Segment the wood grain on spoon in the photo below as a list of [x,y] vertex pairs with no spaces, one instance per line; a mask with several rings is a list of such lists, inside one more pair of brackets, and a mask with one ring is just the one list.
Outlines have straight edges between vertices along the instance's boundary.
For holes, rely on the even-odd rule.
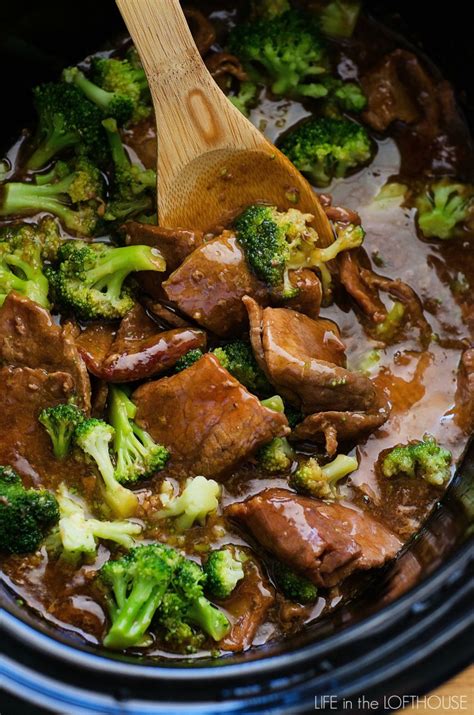
[[314,215],[314,226],[319,234],[321,245],[328,245],[333,239],[330,224],[312,188],[295,168],[231,103],[217,85],[207,70],[195,45],[178,0],[116,0],[142,61],[150,87],[157,120],[158,156],[157,160],[159,224],[172,227],[191,227],[205,231],[226,224],[247,205],[258,202],[268,202],[282,209],[295,208]]

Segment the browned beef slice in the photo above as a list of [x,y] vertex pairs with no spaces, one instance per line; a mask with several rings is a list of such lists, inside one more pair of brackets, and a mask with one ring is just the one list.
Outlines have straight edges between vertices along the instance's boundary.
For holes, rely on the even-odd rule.
[[156,441],[166,446],[172,452],[168,470],[181,476],[190,476],[201,474],[207,477],[218,477],[225,474],[262,445],[270,441],[273,437],[286,435],[289,431],[286,419],[283,415],[266,408],[224,369],[213,355],[207,354],[192,366],[176,375],[143,385],[133,393],[133,400],[137,406],[137,423],[149,432]]
[[289,275],[291,284],[298,288],[298,292],[295,297],[283,301],[277,294],[271,295],[271,303],[276,306],[284,304],[287,307],[305,314],[311,318],[318,318],[322,299],[322,288],[320,280],[314,272],[308,269],[300,269],[295,271],[290,271]]
[[297,495],[287,490],[276,488],[265,490],[243,502],[230,505],[226,510],[226,515],[235,520],[247,529],[261,545],[280,560],[299,572],[318,586],[326,587],[335,586],[355,571],[368,569],[380,566],[396,555],[402,544],[397,537],[366,513],[335,503],[329,503]]
[[103,363],[109,352],[114,341],[117,330],[115,325],[108,323],[89,323],[81,330],[78,326],[75,331],[74,336],[77,347],[89,371],[96,376],[100,375]]
[[331,456],[336,453],[340,441],[355,442],[365,437],[383,425],[388,419],[390,412],[390,406],[383,392],[379,391],[376,401],[368,412],[332,411],[318,412],[308,416],[292,430],[290,437],[293,442],[308,441],[318,442],[325,441],[327,453]]
[[157,157],[157,144],[155,118],[151,116],[137,123],[133,123],[129,128],[121,130],[122,136],[125,143],[128,146],[135,152],[138,158],[147,169],[156,169]]
[[251,555],[244,564],[245,577],[237,586],[229,598],[222,603],[231,616],[233,624],[230,632],[218,645],[224,650],[241,652],[251,646],[259,627],[264,622],[269,609],[275,601],[274,590],[256,560]]
[[115,337],[110,345],[106,354],[99,363],[97,359],[98,355],[91,353],[90,349],[82,353],[89,370],[99,378],[112,382],[127,382],[145,379],[158,374],[172,367],[178,359],[192,349],[205,347],[207,335],[201,330],[186,328],[161,331],[154,321],[150,319],[142,306],[137,303],[123,319]]
[[177,228],[173,229],[136,222],[126,222],[122,228],[122,232],[125,233],[127,245],[148,245],[159,250],[166,262],[166,271],[160,274],[152,271],[140,272],[137,276],[144,291],[156,299],[162,297],[161,285],[165,277],[178,268],[181,264],[196,248],[202,244],[203,238],[202,232]]
[[474,432],[474,348],[468,348],[462,355],[458,370],[457,387],[455,402],[455,418],[457,423],[466,433],[471,434]]
[[16,293],[9,293],[0,311],[0,364],[22,367],[39,368],[49,372],[63,371],[71,375],[80,405],[86,410],[90,410],[90,382],[86,367],[77,349],[70,326],[62,329],[54,323],[48,311],[29,299]]
[[41,369],[33,369],[24,367],[1,367],[0,372],[0,393],[2,397],[2,408],[0,412],[0,464],[12,466],[32,484],[54,485],[56,476],[59,480],[65,468],[62,462],[58,462],[53,455],[50,438],[37,418],[41,409],[65,402],[74,394],[74,384],[71,375],[65,372],[46,372]]
[[268,302],[266,286],[258,280],[248,266],[242,250],[235,236],[226,230],[222,235],[205,243],[194,251],[184,262],[163,284],[166,297],[176,305],[178,309],[217,335],[225,337],[244,327],[247,321],[246,311],[242,303],[243,296],[250,295],[262,302]]
[[366,410],[374,403],[376,392],[370,380],[362,375],[344,369],[345,362],[344,345],[340,338],[337,326],[330,321],[322,319],[314,320],[293,310],[269,308],[260,309],[251,298],[246,297],[244,301],[248,308],[251,327],[251,340],[257,359],[279,393],[307,414],[320,410]]

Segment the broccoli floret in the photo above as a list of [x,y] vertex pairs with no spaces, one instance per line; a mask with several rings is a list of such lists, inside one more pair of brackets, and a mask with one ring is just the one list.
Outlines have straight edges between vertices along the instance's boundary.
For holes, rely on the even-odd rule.
[[56,301],[63,310],[70,310],[83,320],[98,319],[115,319],[123,317],[135,304],[130,291],[123,283],[130,273],[143,270],[152,271],[164,271],[165,261],[156,249],[146,246],[113,247],[99,243],[90,244],[77,240],[66,242],[58,254],[59,265],[53,269],[48,270],[47,274],[54,291]]
[[458,183],[452,183],[448,178],[429,185],[425,191],[416,197],[415,205],[418,210],[417,218],[419,227],[423,235],[428,238],[450,239],[458,235],[462,226],[474,213],[474,186]]
[[45,308],[49,308],[48,292],[49,288],[48,280],[43,271],[43,257],[45,250],[45,234],[41,228],[34,225],[24,224],[12,224],[0,229],[0,306],[4,301],[7,295],[14,290],[29,298]]
[[405,317],[406,311],[405,305],[397,301],[395,301],[388,312],[386,317],[382,323],[380,323],[375,327],[374,332],[375,336],[379,339],[386,342],[392,339],[400,329],[403,323]]
[[290,468],[294,458],[294,451],[286,438],[276,437],[269,443],[261,447],[257,454],[258,463],[266,472],[273,473],[277,473],[286,471]]
[[72,497],[65,485],[61,483],[57,495],[60,512],[59,531],[63,549],[63,555],[73,559],[81,555],[94,556],[97,550],[97,539],[103,539],[115,542],[128,550],[135,544],[134,537],[139,535],[142,530],[141,526],[128,520],[118,521],[103,521],[86,517],[84,506]]
[[299,466],[297,470],[290,476],[290,485],[297,491],[309,494],[317,498],[333,500],[337,498],[337,482],[358,468],[358,463],[356,458],[345,455],[338,455],[334,460],[321,467],[315,458],[311,458]]
[[327,90],[327,94],[323,102],[323,112],[327,117],[340,118],[342,112],[346,112],[359,113],[366,107],[367,99],[360,86],[354,82],[343,82],[342,80],[331,77],[324,80],[324,85]]
[[113,445],[113,449],[116,455],[116,462],[115,477],[120,483],[135,482],[140,479],[148,477],[163,469],[170,456],[168,450],[163,446],[154,442],[151,436],[137,425],[134,420],[137,408],[124,391],[115,386],[109,385],[109,420],[115,431]]
[[82,92],[75,87],[64,83],[50,83],[37,86],[34,90],[34,101],[39,120],[38,127],[34,140],[34,150],[26,165],[29,170],[39,170],[64,150],[73,149],[94,159],[97,163],[102,164],[105,160],[106,156],[103,127],[101,125],[102,115],[99,109],[85,98]]
[[255,105],[258,97],[258,87],[253,81],[242,81],[237,92],[228,96],[232,103],[244,116],[248,117],[250,113],[250,109]]
[[[162,629],[165,641],[182,652],[193,651],[202,644],[204,634],[218,640],[224,637],[230,628],[230,624],[224,614],[216,608],[204,597],[203,588],[205,577],[201,567],[180,555],[177,551],[162,544],[156,543],[133,549],[125,556],[115,561],[108,561],[99,572],[100,583],[107,589],[111,626],[104,640],[104,646],[116,649],[145,645],[147,632],[152,621]],[[202,633],[194,631],[193,626],[197,627]]]
[[17,215],[27,215],[43,212],[51,213],[59,218],[67,228],[81,235],[91,236],[98,226],[102,200],[103,183],[101,174],[97,167],[84,158],[79,158],[70,168],[65,162],[58,162],[52,171],[46,177],[36,174],[34,182],[8,182],[0,186],[0,216]]
[[259,394],[269,394],[272,389],[266,377],[256,362],[250,343],[237,339],[217,348],[212,351],[215,356],[223,367],[229,372],[251,392]]
[[174,524],[177,531],[184,531],[192,527],[196,522],[201,525],[205,524],[208,515],[216,511],[219,504],[219,498],[221,490],[219,484],[211,479],[207,479],[203,476],[197,476],[187,480],[186,485],[182,493],[170,501],[166,507],[156,513],[157,518],[175,518]]
[[126,518],[135,514],[138,504],[138,499],[134,493],[120,484],[115,477],[114,468],[109,451],[109,447],[114,437],[114,429],[101,419],[90,418],[83,421],[75,428],[75,440],[77,444],[95,463],[103,479],[105,501],[115,515]]
[[346,118],[319,117],[306,120],[287,133],[279,145],[280,150],[286,155],[299,171],[306,175],[313,184],[319,187],[326,187],[332,179],[345,177],[350,170],[354,170],[369,161],[372,153],[371,141],[365,128]]
[[252,16],[270,19],[280,15],[290,10],[291,6],[289,0],[252,0]]
[[177,373],[191,366],[200,359],[204,355],[203,351],[198,348],[196,348],[189,351],[184,355],[178,359],[174,367],[174,372]]
[[140,213],[152,210],[154,205],[154,193],[156,189],[156,172],[152,169],[144,169],[136,164],[132,164],[126,152],[118,131],[116,119],[109,118],[103,121],[103,125],[107,133],[114,169],[113,185],[111,198],[107,204],[103,219],[109,221],[124,220]]
[[450,479],[450,467],[452,456],[448,450],[440,446],[433,436],[424,435],[423,440],[410,442],[406,445],[399,445],[394,448],[383,458],[381,468],[383,475],[389,477],[403,474],[411,477],[420,476],[430,484],[436,486],[442,486]]
[[206,576],[206,585],[207,589],[212,596],[219,599],[224,599],[228,598],[235,588],[238,582],[244,578],[243,562],[245,562],[246,558],[243,552],[238,549],[231,546],[225,546],[217,550],[211,551],[207,560],[204,566],[204,572]]
[[166,642],[181,651],[184,647],[189,651],[195,648],[195,635],[190,642],[185,639],[187,633],[189,638],[190,631],[189,626],[195,626],[204,634],[211,637],[215,641],[219,641],[230,631],[230,624],[226,616],[205,597],[203,589],[206,582],[206,577],[201,567],[187,559],[181,558],[178,564],[172,580],[172,594],[167,593],[157,612],[157,621],[164,630]]
[[316,586],[308,580],[294,572],[281,562],[276,562],[273,567],[273,576],[276,586],[284,595],[287,599],[304,604],[313,602],[316,600],[318,592]]
[[237,55],[242,61],[252,80],[259,81],[269,78],[272,92],[277,95],[318,98],[327,94],[326,87],[316,79],[327,72],[328,64],[325,45],[320,35],[317,23],[313,18],[295,10],[291,10],[271,18],[258,19],[236,26],[231,32],[229,38],[229,50]]
[[361,0],[330,0],[323,9],[320,15],[320,19],[321,27],[324,33],[330,36],[340,38],[350,38],[354,31],[357,22],[361,7]]
[[284,403],[282,399],[278,394],[273,396],[265,399],[261,401],[261,404],[268,409],[278,412],[283,413],[285,412],[285,407]]
[[136,100],[124,92],[122,88],[111,91],[104,89],[86,77],[84,73],[77,67],[71,67],[63,70],[63,77],[64,81],[80,90],[86,98],[100,109],[104,118],[113,117],[121,126],[131,119],[136,108]]
[[0,550],[7,553],[26,553],[35,551],[48,532],[59,521],[59,508],[55,496],[46,490],[26,489],[23,485],[20,477],[10,466],[0,466]]
[[290,298],[297,294],[297,289],[292,286],[288,274],[289,270],[302,268],[317,269],[321,274],[325,296],[330,292],[331,276],[325,264],[336,257],[341,251],[360,246],[365,236],[362,226],[336,224],[337,239],[327,248],[318,248],[318,234],[307,224],[314,218],[309,214],[303,214],[295,209],[291,209],[285,213],[280,212],[274,207],[262,205],[251,205],[236,220],[234,224],[237,231],[237,239],[244,249],[246,257],[251,267],[259,278],[278,291],[285,298]]
[[39,422],[44,426],[51,439],[55,457],[59,459],[64,459],[69,453],[77,425],[86,418],[82,410],[72,404],[60,404],[53,407],[45,408],[41,411],[38,417]]
[[131,99],[133,103],[133,110],[131,116],[131,122],[135,123],[148,117],[151,112],[151,97],[144,69],[138,61],[136,56],[133,56],[133,63],[130,58],[121,60],[114,58],[95,57],[92,61],[92,75],[94,80],[102,89]]

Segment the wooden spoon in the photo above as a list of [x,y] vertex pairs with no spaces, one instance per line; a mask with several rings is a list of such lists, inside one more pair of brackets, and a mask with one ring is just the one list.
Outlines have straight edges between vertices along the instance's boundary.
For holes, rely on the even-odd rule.
[[208,71],[196,47],[178,0],[116,0],[118,6],[141,58],[151,90],[157,123],[158,155],[157,159],[159,223],[164,226],[192,228],[206,231],[227,225],[243,208],[253,203],[266,202],[285,210],[292,207],[314,215],[313,224],[319,235],[321,246],[333,242],[333,234],[327,218],[312,188],[286,157],[271,144],[234,106],[220,89]]

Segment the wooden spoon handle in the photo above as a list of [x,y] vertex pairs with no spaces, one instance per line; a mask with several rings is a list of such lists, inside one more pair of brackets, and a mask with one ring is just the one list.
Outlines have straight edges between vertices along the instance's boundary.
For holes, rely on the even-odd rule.
[[207,70],[197,49],[178,0],[116,0],[143,63],[150,87],[157,119],[158,146],[160,147],[159,168],[164,175],[175,174],[194,159],[211,150],[224,147],[231,127],[242,120],[241,114],[226,98]]

